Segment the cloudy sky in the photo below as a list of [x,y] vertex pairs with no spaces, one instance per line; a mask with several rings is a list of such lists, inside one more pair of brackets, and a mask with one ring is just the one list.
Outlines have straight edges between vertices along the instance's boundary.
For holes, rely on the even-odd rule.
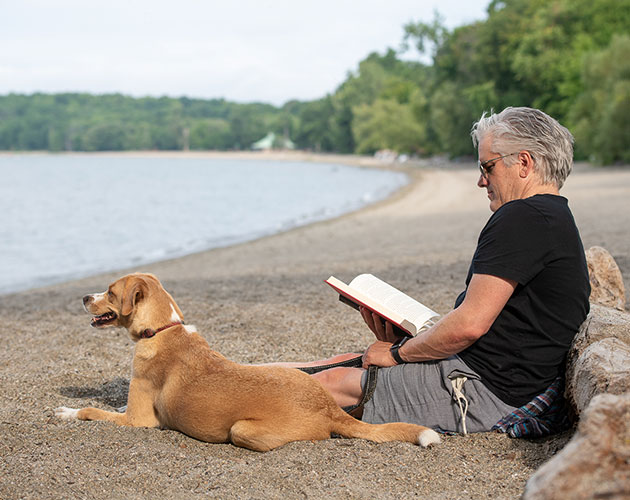
[[484,19],[489,0],[201,0],[0,0],[0,94],[15,93],[80,91],[94,93],[120,92],[127,95],[214,98],[220,97],[239,102],[261,101],[279,105],[291,99],[310,100],[332,93],[361,60],[374,51],[382,53],[389,47],[397,49],[403,37],[403,25],[411,21],[431,22],[437,9],[449,28]]

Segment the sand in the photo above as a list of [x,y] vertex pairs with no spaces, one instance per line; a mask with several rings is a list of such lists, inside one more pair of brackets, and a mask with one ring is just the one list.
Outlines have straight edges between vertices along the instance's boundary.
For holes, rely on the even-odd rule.
[[[440,445],[424,449],[405,443],[376,444],[361,440],[332,439],[325,441],[292,443],[268,453],[257,453],[227,444],[207,444],[170,430],[120,428],[105,422],[62,422],[52,415],[56,406],[116,408],[126,403],[132,345],[123,329],[93,330],[79,300],[84,294],[104,290],[111,281],[128,271],[153,271],[177,300],[189,324],[194,324],[215,350],[242,363],[317,359],[345,351],[363,349],[372,339],[357,313],[338,302],[334,293],[322,281],[332,274],[346,281],[363,272],[374,273],[442,313],[447,313],[462,286],[478,234],[490,214],[485,193],[476,187],[475,166],[438,165],[407,167],[413,182],[389,200],[342,217],[237,246],[25,292],[0,297],[0,385],[0,498],[272,498],[519,498],[529,475],[566,444],[572,432],[537,440],[516,440],[494,433],[445,437]],[[617,259],[626,283],[630,283],[630,169],[594,168],[579,164],[561,192],[568,197],[586,246],[602,245]],[[336,159],[332,161],[362,162],[354,159]]]

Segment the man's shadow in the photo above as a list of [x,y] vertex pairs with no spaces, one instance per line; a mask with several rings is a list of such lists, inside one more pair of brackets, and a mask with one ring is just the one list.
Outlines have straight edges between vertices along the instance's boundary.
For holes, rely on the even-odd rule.
[[61,395],[72,398],[79,399],[93,399],[110,406],[114,408],[118,408],[126,405],[129,388],[129,380],[122,378],[116,378],[97,387],[85,387],[69,386],[61,387],[59,391]]

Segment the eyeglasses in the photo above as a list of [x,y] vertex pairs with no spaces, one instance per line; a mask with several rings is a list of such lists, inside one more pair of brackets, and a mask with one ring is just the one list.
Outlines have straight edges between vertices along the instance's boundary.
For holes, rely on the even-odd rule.
[[482,176],[487,179],[488,176],[491,172],[495,165],[488,165],[489,163],[494,162],[506,157],[520,153],[520,151],[493,158],[482,162],[478,161],[478,166]]

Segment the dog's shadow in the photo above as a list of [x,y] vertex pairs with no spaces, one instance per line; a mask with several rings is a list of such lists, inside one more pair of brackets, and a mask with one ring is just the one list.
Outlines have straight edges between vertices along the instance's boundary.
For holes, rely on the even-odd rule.
[[86,387],[68,386],[60,388],[60,394],[67,397],[78,399],[94,399],[102,403],[110,406],[114,408],[118,408],[127,404],[127,400],[129,388],[129,380],[122,378],[116,378],[97,387]]

